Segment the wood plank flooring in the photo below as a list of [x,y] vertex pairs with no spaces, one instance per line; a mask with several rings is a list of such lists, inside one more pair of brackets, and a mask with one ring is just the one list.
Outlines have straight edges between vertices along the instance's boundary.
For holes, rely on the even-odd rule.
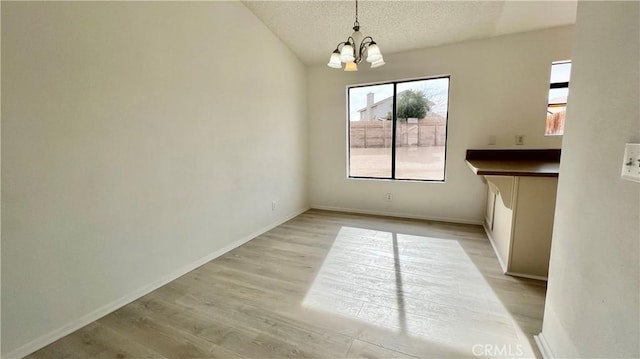
[[310,210],[128,305],[32,354],[28,358],[376,358],[507,357],[538,357],[532,335],[540,332],[546,286],[544,282],[516,279],[502,274],[497,259],[481,227],[424,221]]

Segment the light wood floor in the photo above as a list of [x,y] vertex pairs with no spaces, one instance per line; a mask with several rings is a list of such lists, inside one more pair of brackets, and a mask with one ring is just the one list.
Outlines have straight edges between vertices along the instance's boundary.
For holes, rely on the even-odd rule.
[[380,358],[507,356],[530,357],[537,355],[531,336],[540,332],[545,290],[544,282],[516,279],[502,274],[497,260],[481,227],[311,210],[157,290],[29,356],[35,358]]

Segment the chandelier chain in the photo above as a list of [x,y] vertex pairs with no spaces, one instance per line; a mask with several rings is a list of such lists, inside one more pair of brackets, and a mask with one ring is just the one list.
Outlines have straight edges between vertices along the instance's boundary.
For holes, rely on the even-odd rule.
[[356,0],[355,3],[355,17],[357,23],[358,21],[358,1]]
[[354,25],[359,25],[358,18],[358,1],[356,0],[355,3],[355,21]]

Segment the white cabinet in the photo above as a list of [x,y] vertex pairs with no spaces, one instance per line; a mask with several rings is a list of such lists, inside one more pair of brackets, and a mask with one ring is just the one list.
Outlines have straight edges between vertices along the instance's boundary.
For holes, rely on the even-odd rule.
[[546,279],[548,272],[548,267],[554,216],[557,182],[557,177],[497,176],[485,175],[488,186],[487,199],[487,210],[484,226],[502,266],[504,272],[511,275],[539,279]]

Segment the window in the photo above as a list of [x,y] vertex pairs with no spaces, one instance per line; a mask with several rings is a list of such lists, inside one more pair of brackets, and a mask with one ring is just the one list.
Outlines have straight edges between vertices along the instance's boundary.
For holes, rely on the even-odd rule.
[[447,128],[449,77],[436,78],[348,87],[349,112],[348,116],[349,142],[349,156],[348,174],[350,178],[362,178],[437,181],[445,181],[445,164]]
[[545,135],[550,136],[563,134],[567,100],[569,92],[569,84],[571,69],[571,61],[564,61],[562,62],[553,63],[551,69],[550,88],[549,92],[545,131]]

